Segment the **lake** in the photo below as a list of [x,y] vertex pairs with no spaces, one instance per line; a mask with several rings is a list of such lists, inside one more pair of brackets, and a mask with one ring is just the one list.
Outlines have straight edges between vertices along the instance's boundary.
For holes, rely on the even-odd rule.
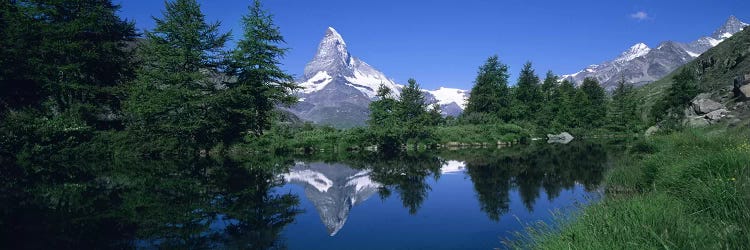
[[471,149],[413,153],[391,156],[371,154],[337,154],[298,156],[255,156],[242,160],[210,159],[206,158],[194,159],[99,163],[82,159],[55,163],[61,168],[86,169],[78,183],[57,183],[46,181],[15,180],[5,174],[7,192],[0,195],[2,236],[0,248],[88,248],[189,249],[228,248],[260,249],[277,248],[300,249],[491,249],[504,247],[502,240],[510,240],[526,226],[540,221],[552,222],[554,213],[569,213],[600,197],[602,179],[617,151],[611,145],[577,141],[567,145],[545,144],[524,145],[498,149]]

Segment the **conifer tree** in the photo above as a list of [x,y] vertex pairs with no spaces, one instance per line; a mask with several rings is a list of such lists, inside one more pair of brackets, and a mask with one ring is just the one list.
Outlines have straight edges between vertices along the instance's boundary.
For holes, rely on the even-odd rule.
[[634,94],[634,89],[632,85],[626,83],[625,79],[621,79],[615,89],[612,93],[612,101],[610,104],[608,112],[609,119],[608,120],[608,126],[611,130],[620,131],[635,131],[639,126],[640,122],[640,118]]
[[227,89],[222,92],[221,105],[226,111],[226,119],[230,127],[225,135],[226,140],[239,137],[240,133],[249,130],[257,136],[262,134],[264,130],[269,129],[272,122],[274,109],[279,105],[290,105],[298,101],[291,91],[299,88],[294,82],[293,77],[287,74],[279,67],[281,58],[285,55],[286,50],[277,45],[285,42],[279,31],[278,27],[273,24],[272,17],[263,10],[260,1],[255,0],[249,8],[249,12],[242,20],[244,31],[244,37],[238,43],[238,47],[232,54],[232,72],[237,78],[237,82],[226,82]]
[[575,112],[576,108],[576,102],[575,98],[577,94],[577,91],[573,83],[566,79],[560,85],[557,93],[558,97],[558,102],[559,107],[557,113],[556,112],[555,124],[558,129],[562,129],[571,128],[577,126],[577,122],[575,118],[576,114]]
[[381,84],[378,89],[376,96],[376,100],[370,103],[369,107],[370,113],[370,117],[368,123],[371,128],[382,128],[395,125],[396,119],[395,120],[396,101],[393,97],[390,89],[383,84]]
[[214,96],[219,90],[221,81],[216,79],[220,69],[224,67],[223,48],[230,35],[219,32],[219,23],[207,24],[198,4],[195,0],[176,0],[172,2],[166,2],[166,8],[162,18],[155,18],[156,26],[152,31],[146,32],[146,40],[138,53],[143,63],[139,70],[135,86],[131,89],[126,108],[130,116],[130,129],[143,132],[148,135],[157,136],[160,140],[164,137],[177,139],[179,143],[197,146],[208,146],[221,138],[223,122],[217,115]]
[[580,105],[581,112],[578,117],[580,119],[579,125],[583,128],[599,128],[604,124],[606,116],[607,106],[607,96],[605,90],[601,87],[596,79],[592,78],[585,78],[580,88],[580,92],[585,95],[585,101],[588,103],[582,104],[576,104]]
[[370,115],[368,122],[371,134],[370,139],[374,143],[379,146],[382,151],[389,152],[395,151],[402,143],[403,120],[397,118],[399,102],[392,95],[391,90],[382,83],[376,93],[376,100],[369,104]]
[[559,79],[552,71],[548,71],[540,89],[541,95],[541,103],[537,117],[537,125],[544,130],[550,130],[553,124],[556,116],[555,114],[559,111],[560,105],[560,97],[558,94],[559,89],[557,83]]
[[405,129],[403,137],[404,141],[411,139],[421,140],[426,138],[430,135],[426,129],[427,122],[427,105],[425,102],[425,97],[415,79],[409,79],[407,86],[403,88],[398,102],[397,115],[398,119],[404,122],[404,127]]
[[430,107],[428,112],[427,115],[427,121],[426,125],[431,126],[435,126],[440,125],[444,123],[444,120],[441,113],[441,108],[439,104],[437,103],[433,103]]
[[109,117],[119,109],[123,84],[129,80],[132,74],[131,55],[126,49],[127,43],[135,38],[134,24],[123,20],[116,15],[119,7],[108,0],[19,0],[2,3],[0,26],[5,26],[0,33],[2,56],[0,60],[3,95],[29,91],[47,101],[45,113],[54,116],[65,114],[74,119],[83,121],[86,125],[110,127]]
[[508,76],[508,67],[500,62],[496,55],[487,59],[484,65],[480,67],[473,88],[472,86],[471,94],[467,101],[467,106],[464,114],[467,115],[482,113],[487,114],[493,114],[506,121],[512,117],[509,109],[510,101],[509,91],[507,86]]
[[514,98],[516,101],[516,107],[514,107],[517,111],[517,119],[524,120],[534,121],[540,107],[542,101],[538,77],[533,70],[531,62],[526,62],[523,67],[519,75],[519,78],[514,93],[515,93]]
[[682,111],[684,108],[699,92],[697,86],[695,76],[689,68],[685,67],[678,74],[673,77],[673,84],[668,89],[666,95],[651,109],[651,117],[656,121],[665,121],[670,124],[664,124],[668,127],[677,127],[679,120],[685,115]]

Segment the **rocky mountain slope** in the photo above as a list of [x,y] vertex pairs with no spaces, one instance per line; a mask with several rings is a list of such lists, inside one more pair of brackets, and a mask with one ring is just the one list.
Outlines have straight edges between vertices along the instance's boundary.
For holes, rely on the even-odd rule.
[[[403,87],[367,63],[351,55],[343,38],[335,29],[329,27],[320,43],[316,54],[304,69],[304,74],[298,83],[304,88],[297,93],[301,102],[290,110],[302,119],[322,124],[327,124],[339,127],[349,127],[365,125],[369,112],[369,103],[374,99],[377,90],[382,83],[393,91],[397,97]],[[442,88],[434,91],[425,90],[426,100],[430,103],[437,103],[442,106],[444,115],[457,115],[461,113],[464,107],[468,91],[456,89]]]
[[[657,101],[661,99],[673,82],[673,76],[685,68],[695,73],[698,87],[701,93],[692,102],[692,107],[685,111],[691,124],[704,124],[726,122],[735,126],[742,124],[747,125],[750,121],[750,72],[750,27],[743,30],[728,38],[714,47],[704,52],[700,56],[659,80],[636,89],[643,110],[649,110]],[[721,29],[719,34],[726,34],[731,33]],[[717,114],[710,114],[714,111],[722,111]]]
[[634,45],[613,60],[590,66],[574,74],[564,75],[562,79],[568,79],[580,84],[586,77],[595,77],[606,89],[613,89],[622,78],[629,83],[639,86],[658,80],[667,75],[679,67],[691,61],[749,25],[731,15],[726,22],[710,36],[706,36],[689,43],[683,43],[671,41],[663,42],[655,48],[649,48],[646,44],[640,43]]

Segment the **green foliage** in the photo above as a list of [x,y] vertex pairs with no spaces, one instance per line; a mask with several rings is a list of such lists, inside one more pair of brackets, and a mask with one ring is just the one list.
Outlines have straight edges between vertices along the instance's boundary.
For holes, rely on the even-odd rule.
[[514,95],[513,107],[515,111],[515,115],[513,116],[515,119],[535,121],[543,103],[543,98],[539,82],[539,78],[535,73],[533,68],[531,62],[526,62],[523,67],[519,75],[518,81],[513,91]]
[[414,79],[409,79],[408,84],[403,90],[398,100],[392,97],[389,89],[383,85],[380,86],[377,93],[378,100],[374,101],[370,104],[370,109],[369,130],[372,142],[380,147],[380,150],[387,151],[398,151],[402,145],[409,143],[418,143],[428,141],[432,136],[432,130],[428,127],[440,122],[439,113],[439,109],[428,112],[424,95]]
[[88,125],[104,128],[118,127],[118,121],[112,117],[117,115],[112,112],[119,109],[123,83],[131,78],[132,71],[130,53],[125,50],[126,42],[134,40],[135,34],[134,25],[119,18],[116,14],[119,8],[110,1],[90,0],[61,1],[55,0],[24,0],[22,1],[3,1],[3,7],[0,11],[3,20],[0,25],[8,28],[0,28],[0,48],[3,59],[0,59],[0,112],[27,107],[37,107],[44,102],[45,113],[53,115],[74,111],[81,111],[75,115],[84,118]]
[[586,78],[579,89],[576,98],[577,105],[580,105],[577,117],[579,126],[583,128],[598,128],[603,126],[606,121],[605,119],[607,111],[607,96],[605,90],[599,85],[598,81],[592,78]]
[[683,111],[690,102],[698,93],[695,76],[690,70],[689,68],[682,68],[679,73],[673,77],[673,84],[669,87],[665,96],[655,105],[651,111],[651,117],[656,121],[663,121],[662,126],[666,129],[676,129],[682,126],[680,123],[685,114]]
[[669,248],[678,249],[731,249],[742,248],[750,244],[750,231],[747,221],[750,221],[750,202],[748,198],[750,178],[750,143],[747,130],[729,131],[713,131],[709,128],[705,130],[691,130],[654,138],[644,146],[634,147],[634,154],[624,160],[607,179],[607,199],[597,204],[591,205],[575,215],[575,220],[562,221],[558,224],[561,231],[551,231],[548,225],[529,228],[531,236],[522,242],[540,249],[553,249],[566,248],[589,249]]
[[530,131],[513,124],[507,124],[498,123],[494,124],[474,125],[463,125],[440,127],[435,128],[435,136],[439,143],[445,144],[453,142],[466,143],[488,143],[493,146],[497,144],[498,141],[505,142],[509,142],[521,140],[523,138],[529,137]]
[[297,99],[291,92],[299,88],[294,82],[293,77],[287,74],[279,68],[280,60],[287,50],[276,45],[285,42],[278,29],[273,23],[270,15],[261,9],[261,3],[257,0],[249,7],[249,14],[243,17],[244,38],[238,42],[238,48],[232,54],[231,62],[232,74],[238,77],[236,81],[225,82],[226,88],[218,97],[218,106],[223,108],[223,118],[229,126],[224,135],[224,141],[230,141],[240,138],[240,134],[248,130],[257,136],[262,134],[264,130],[269,129],[273,118],[272,112],[280,104],[289,105],[296,103]]
[[683,70],[693,72],[695,79],[695,86],[700,93],[705,92],[716,92],[733,83],[734,78],[740,75],[750,73],[750,49],[750,30],[746,29],[735,34],[721,43],[705,52],[697,58],[677,69],[670,74],[655,82],[642,86],[636,90],[640,109],[645,111],[645,120],[653,121],[664,120],[659,118],[661,114],[656,110],[664,110],[663,101],[670,91],[670,86],[676,83],[675,75],[682,74]]
[[138,72],[138,78],[131,90],[125,108],[129,116],[129,129],[145,135],[156,135],[160,137],[177,138],[182,144],[207,147],[217,142],[222,136],[222,128],[227,125],[216,110],[220,108],[214,97],[221,91],[219,84],[223,83],[211,77],[218,75],[223,62],[222,49],[230,34],[219,34],[219,23],[207,24],[198,4],[195,0],[177,0],[173,2],[166,2],[166,9],[163,13],[164,17],[156,20],[156,26],[153,31],[146,32],[146,41],[138,52],[143,63]]
[[639,130],[642,126],[640,120],[641,119],[635,95],[634,87],[626,83],[624,80],[619,81],[617,87],[612,93],[612,101],[609,108],[607,123],[607,127],[611,130],[617,131],[634,132]]
[[492,56],[479,68],[479,72],[471,91],[471,94],[467,101],[467,105],[464,114],[469,115],[476,113],[484,113],[496,115],[502,120],[507,121],[511,119],[512,115],[509,109],[511,102],[508,86],[508,66],[498,61],[498,56]]

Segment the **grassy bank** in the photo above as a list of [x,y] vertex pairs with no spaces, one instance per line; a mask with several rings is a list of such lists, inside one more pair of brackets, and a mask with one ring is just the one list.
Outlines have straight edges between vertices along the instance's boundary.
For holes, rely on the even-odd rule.
[[750,247],[750,134],[747,130],[731,131],[705,129],[688,131],[648,139],[631,147],[630,154],[607,177],[606,195],[603,201],[589,206],[579,212],[559,221],[554,225],[535,225],[528,228],[529,235],[518,241],[510,243],[510,247],[545,249],[740,249]]

